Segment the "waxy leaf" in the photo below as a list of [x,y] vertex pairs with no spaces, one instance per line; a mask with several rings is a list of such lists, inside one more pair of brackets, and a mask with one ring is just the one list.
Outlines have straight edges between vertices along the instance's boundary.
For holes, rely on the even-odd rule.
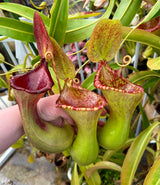
[[0,53],[0,63],[4,63],[3,62],[5,59],[2,53]]
[[68,16],[68,19],[76,19],[79,18],[77,19],[82,18],[87,18],[101,15],[103,13],[99,12],[77,12],[79,13],[72,14]]
[[29,42],[34,42],[35,40],[33,33],[33,25],[31,23],[23,22],[10,18],[4,17],[0,17],[0,35],[2,35],[18,40]]
[[95,26],[98,21],[97,19],[75,19],[71,20],[68,20],[67,26],[65,39],[64,43],[80,42],[81,41],[85,39],[89,38]]
[[142,126],[143,130],[147,128],[150,124],[149,120],[143,107],[141,103],[139,103],[139,106],[142,117]]
[[126,185],[131,185],[136,171],[139,163],[144,152],[150,139],[152,133],[155,127],[159,125],[160,124],[159,122],[155,122],[142,132],[141,133],[134,141],[131,145],[131,146],[128,151],[126,156],[122,167],[121,178],[121,184]]
[[[33,21],[33,16],[35,12],[35,10],[34,9],[26,6],[20,5],[22,4],[10,3],[0,3],[0,9],[10,12],[14,13],[20,16],[30,20]],[[50,21],[48,17],[41,13],[39,13],[43,20],[43,21],[48,28],[49,26]]]
[[160,158],[158,158],[154,163],[146,177],[143,185],[159,185],[160,183]]
[[0,77],[0,87],[8,88],[8,84]]
[[58,43],[62,47],[64,42],[66,30],[68,18],[69,2],[68,0],[55,0],[51,10],[51,18],[49,31],[49,35],[55,39]]
[[19,148],[23,147],[24,145],[24,139],[26,136],[27,135],[23,135],[19,140],[14,143],[11,147],[16,149]]
[[[66,33],[65,39],[64,43],[78,42],[88,38],[90,37],[95,26],[98,21],[97,19],[75,19],[72,20],[68,20],[67,28]],[[160,47],[160,37],[157,36],[151,33],[147,32],[143,30],[135,29],[127,38],[128,41],[139,42],[143,44],[149,45],[151,46],[159,49]],[[123,34],[123,38],[127,37],[126,36],[133,28],[122,26]],[[148,39],[149,38],[151,39]]]
[[151,70],[159,70],[160,68],[160,57],[156,57],[158,58],[153,58],[148,60],[147,65]]
[[118,7],[113,17],[113,19],[119,19],[121,22],[123,26],[128,26],[133,19],[135,15],[139,9],[141,5],[142,1],[143,0],[121,0],[119,5],[118,6]]
[[87,170],[86,173],[87,177],[89,178],[91,174],[95,171],[99,169],[108,169],[115,170],[120,172],[121,171],[121,167],[118,165],[112,162],[108,161],[101,161],[99,162],[98,162]]
[[143,23],[147,22],[153,18],[157,13],[159,10],[160,4],[160,0],[158,0],[154,5],[150,11],[145,17],[141,23]]
[[94,84],[94,80],[96,73],[97,72],[93,72],[90,76],[85,79],[81,85],[81,87],[88,89],[88,90],[93,91],[95,88]]
[[130,75],[129,76],[129,81],[136,84],[142,85],[144,82],[145,81],[149,79],[157,77],[158,78],[160,78],[160,74],[154,71],[138,71],[140,72],[133,73]]
[[89,59],[93,62],[98,62],[101,60],[105,60],[110,61],[115,55],[119,49],[122,38],[122,28],[121,24],[119,20],[116,20],[102,19],[95,27],[93,31],[90,39],[88,43],[88,48],[87,55]]
[[77,163],[74,163],[74,165],[72,173],[71,185],[79,185],[79,179],[77,167]]
[[[160,49],[160,37],[157,36],[151,33],[147,32],[143,30],[137,29],[135,29],[127,38],[128,41],[140,42],[140,43],[152,46],[153,47]],[[122,26],[123,33],[123,37],[124,39],[133,28],[125,27],[127,26]],[[148,39],[149,38],[151,39]]]
[[95,26],[98,21],[104,18],[109,18],[109,17],[111,14],[115,4],[115,0],[110,0],[109,6],[106,11],[103,15],[103,16],[98,19],[78,19],[68,20],[67,26],[65,39],[64,43],[69,43],[82,41],[83,40],[89,38]]
[[[52,67],[49,67],[49,70],[52,78],[54,82],[54,84],[52,88],[52,90],[54,93],[55,94],[60,94],[59,88],[57,80],[56,75]],[[61,89],[63,88],[64,84],[64,80],[59,79],[59,81]]]
[[79,166],[80,170],[83,174],[88,185],[101,185],[101,179],[99,173],[96,171],[93,172],[89,178],[86,176],[86,171],[92,167],[93,165],[92,163],[91,165],[85,166]]

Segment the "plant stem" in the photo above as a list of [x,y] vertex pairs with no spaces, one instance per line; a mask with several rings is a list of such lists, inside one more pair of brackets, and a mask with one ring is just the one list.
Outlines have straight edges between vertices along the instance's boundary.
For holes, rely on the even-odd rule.
[[71,56],[81,52],[87,47],[85,45],[82,49],[72,53],[67,55],[67,56]]
[[0,64],[1,62],[11,66],[12,67],[16,67],[8,62],[4,61],[5,60],[0,59]]
[[29,46],[29,43],[27,43],[26,46],[29,52],[29,54],[33,59],[35,57],[32,51]]

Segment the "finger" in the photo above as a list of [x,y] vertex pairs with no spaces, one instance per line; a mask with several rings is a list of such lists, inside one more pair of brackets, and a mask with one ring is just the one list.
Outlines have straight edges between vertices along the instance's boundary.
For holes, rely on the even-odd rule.
[[47,121],[55,121],[60,118],[64,118],[69,124],[74,124],[74,121],[72,119],[63,109],[56,107],[56,102],[59,96],[57,93],[56,95],[52,95],[41,99],[38,103],[38,108],[37,106],[39,116],[44,120]]

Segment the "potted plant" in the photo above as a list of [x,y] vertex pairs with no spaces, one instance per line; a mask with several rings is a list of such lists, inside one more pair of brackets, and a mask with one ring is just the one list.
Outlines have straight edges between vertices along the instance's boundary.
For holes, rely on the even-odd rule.
[[[24,73],[12,77],[9,84],[14,90],[14,95],[19,106],[25,131],[29,141],[38,149],[46,153],[62,152],[66,155],[70,157],[74,164],[72,175],[71,184],[81,184],[84,182],[90,185],[97,185],[106,183],[104,177],[105,172],[104,169],[110,169],[120,172],[120,181],[122,185],[129,185],[139,180],[136,171],[143,154],[146,149],[153,155],[153,161],[151,167],[143,180],[145,184],[155,184],[159,181],[159,177],[158,173],[160,168],[159,161],[159,129],[155,130],[159,125],[159,118],[155,118],[148,120],[141,102],[144,91],[152,101],[153,94],[159,83],[159,57],[155,58],[147,58],[148,70],[140,71],[130,66],[131,59],[126,50],[124,46],[132,42],[139,42],[146,46],[152,46],[153,50],[157,52],[160,47],[160,37],[145,30],[139,26],[159,16],[159,12],[160,0],[143,2],[138,0],[132,1],[120,1],[110,0],[107,8],[104,14],[99,18],[85,19],[93,14],[79,14],[78,20],[76,15],[68,16],[69,4],[67,0],[56,0],[51,9],[48,17],[43,14],[32,9],[21,5],[8,3],[0,3],[0,8],[4,10],[12,12],[31,20],[34,23],[23,22],[19,20],[4,17],[0,17],[0,34],[9,37],[27,42],[37,42],[38,55],[32,54],[33,58],[30,71],[25,73],[26,65],[22,65]],[[72,118],[75,122],[75,128],[66,123],[62,127],[52,126],[48,122],[44,122],[37,116],[36,105],[46,91],[58,92],[57,106],[65,110]],[[74,64],[64,52],[61,47],[65,44],[82,41],[89,38],[84,48],[87,48],[87,56],[90,61],[98,65],[98,69],[90,75],[82,82],[76,77],[77,73]],[[136,138],[134,126],[135,128],[137,117],[142,113],[143,121],[143,126],[142,130]],[[137,12],[143,19],[133,29],[129,26]],[[152,138],[153,130],[157,148],[154,151],[148,144]],[[124,69],[133,69],[135,72],[127,77],[123,77]],[[147,5],[151,5],[149,13],[144,17],[143,10],[147,9]],[[133,114],[138,105],[140,113],[133,118]],[[117,58],[118,51],[122,51],[119,62]],[[99,119],[105,111],[104,122]],[[101,94],[97,94],[97,89],[101,89]],[[112,61],[115,56],[116,64]],[[88,63],[87,60],[82,67]],[[58,136],[63,134],[63,138]],[[54,147],[58,140],[58,145]],[[41,133],[38,135],[33,133]]]

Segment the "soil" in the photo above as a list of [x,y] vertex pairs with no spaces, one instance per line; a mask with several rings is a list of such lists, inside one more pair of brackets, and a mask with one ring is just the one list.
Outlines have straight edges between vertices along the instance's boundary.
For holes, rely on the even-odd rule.
[[57,168],[55,167],[54,163],[49,163],[47,159],[44,157],[36,158],[34,162],[29,164],[28,159],[28,158],[31,153],[32,149],[29,144],[24,144],[26,145],[21,148],[16,150],[16,151],[5,164],[1,167],[0,172],[0,185],[67,185],[69,180],[68,180],[66,171],[62,168],[63,169]]

